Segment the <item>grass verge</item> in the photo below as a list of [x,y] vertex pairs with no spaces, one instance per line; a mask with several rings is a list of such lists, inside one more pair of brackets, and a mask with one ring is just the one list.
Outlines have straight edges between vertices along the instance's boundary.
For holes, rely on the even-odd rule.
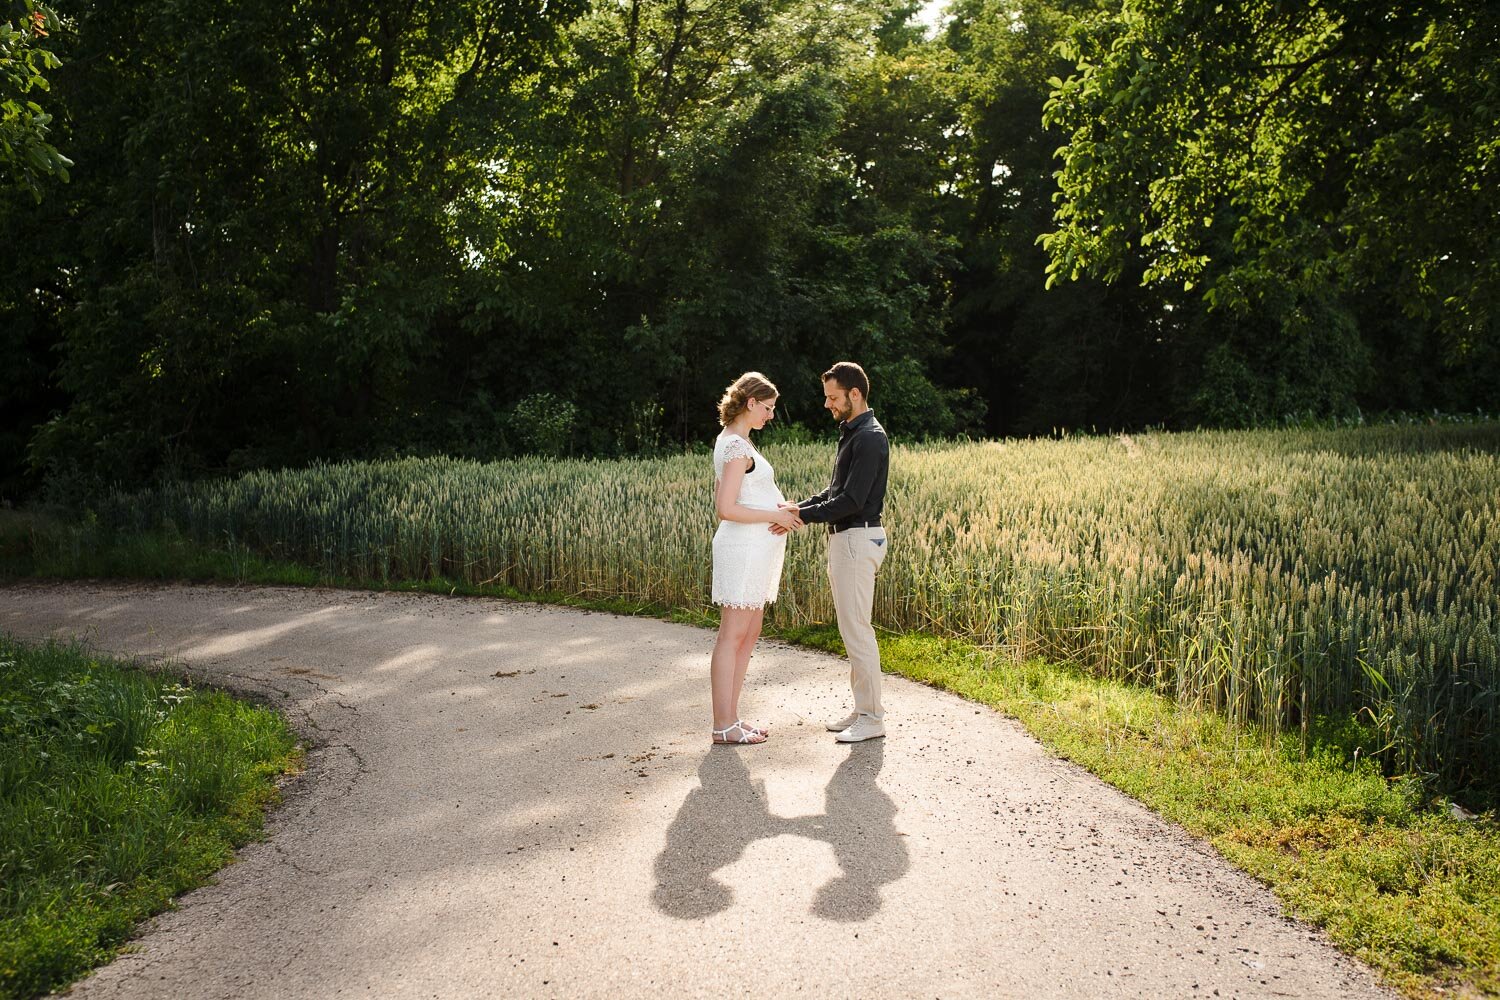
[[[1389,781],[1367,758],[1370,734],[1350,721],[1320,719],[1311,726],[1308,752],[1296,737],[1273,738],[1128,684],[1098,680],[1064,664],[1012,661],[974,645],[917,634],[882,636],[885,669],[942,688],[1015,717],[1052,752],[1077,763],[1211,844],[1227,858],[1274,889],[1289,913],[1323,929],[1338,946],[1374,966],[1394,986],[1409,995],[1500,995],[1500,824],[1494,812],[1461,820],[1417,778]],[[327,576],[307,567],[269,562],[246,552],[205,550],[173,535],[140,536],[65,557],[59,547],[38,562],[12,522],[0,522],[0,575],[54,578],[94,576],[328,586],[503,597],[626,614],[646,614],[710,628],[717,623],[708,615],[591,595],[535,593],[435,579],[391,584]],[[786,641],[842,653],[836,629],[826,626],[767,632]]]
[[264,809],[277,798],[276,776],[299,767],[301,756],[294,735],[274,712],[169,677],[91,655],[78,645],[26,644],[0,633],[0,998],[28,998],[62,987],[110,958],[138,921],[165,908],[175,895],[202,883],[231,860],[233,849],[259,835]]

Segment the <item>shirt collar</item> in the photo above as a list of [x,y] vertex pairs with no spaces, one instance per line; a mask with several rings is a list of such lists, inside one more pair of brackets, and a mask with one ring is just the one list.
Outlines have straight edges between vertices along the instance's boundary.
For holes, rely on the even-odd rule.
[[874,421],[874,413],[872,409],[868,409],[858,416],[847,421],[841,422],[840,426],[841,436],[852,432]]

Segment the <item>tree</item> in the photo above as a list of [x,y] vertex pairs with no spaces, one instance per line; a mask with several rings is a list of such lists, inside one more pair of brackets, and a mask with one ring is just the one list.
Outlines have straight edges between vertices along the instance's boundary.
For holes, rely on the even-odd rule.
[[66,182],[73,162],[57,150],[48,140],[52,116],[29,96],[33,91],[48,91],[49,83],[45,73],[58,68],[62,63],[53,52],[43,46],[44,40],[59,29],[58,17],[51,9],[28,0],[12,3],[13,19],[0,23],[0,175],[41,202],[47,179],[54,177]]
[[560,26],[578,15],[582,0],[450,4],[345,1],[334,5],[165,0],[151,3],[82,4],[55,90],[64,128],[93,168],[61,198],[28,215],[0,208],[0,232],[40,231],[44,239],[35,273],[5,277],[0,315],[61,318],[56,379],[70,401],[32,437],[33,466],[49,474],[135,480],[157,469],[186,473],[377,451],[421,418],[406,391],[439,330],[450,325],[461,252],[444,212],[489,151],[486,124],[511,112],[514,88],[544,60]]
[[[1160,0],[1128,0],[1119,12],[1101,12],[1080,22],[1063,49],[1077,70],[1055,81],[1045,120],[1065,132],[1056,230],[1044,236],[1052,281],[1090,274],[1118,279],[1137,254],[1146,258],[1142,281],[1200,288],[1205,301],[1228,312],[1267,314],[1283,330],[1286,315],[1396,311],[1443,332],[1452,358],[1463,358],[1493,343],[1500,273],[1500,7],[1482,0],[1369,4],[1354,0],[1182,5]],[[1306,329],[1328,329],[1315,318]]]
[[991,431],[1008,434],[1048,433],[1052,428],[1137,426],[1170,416],[1172,332],[1185,315],[1165,309],[1159,291],[1090,278],[1049,290],[1045,287],[1046,254],[1035,243],[1050,227],[1057,188],[1051,154],[1063,137],[1041,121],[1052,75],[1068,72],[1071,65],[1055,51],[1077,17],[1096,13],[1099,3],[1088,0],[961,0],[949,8],[953,18],[941,40],[948,64],[948,88],[957,117],[951,126],[952,194],[945,204],[945,227],[959,247],[952,277],[952,364],[964,366],[991,402]]
[[[710,431],[717,394],[737,373],[756,367],[783,381],[801,372],[810,386],[785,385],[787,420],[818,420],[816,374],[839,356],[860,356],[879,378],[883,368],[916,359],[888,384],[928,398],[940,396],[925,371],[941,340],[941,240],[921,214],[933,180],[923,177],[914,201],[906,181],[874,175],[895,161],[898,145],[861,128],[876,97],[869,77],[878,35],[911,13],[904,1],[829,7],[806,0],[635,0],[597,8],[571,28],[560,65],[544,74],[501,159],[461,216],[478,250],[473,280],[483,284],[472,363],[502,399],[537,383],[560,387],[584,413],[587,451],[628,450],[643,431],[635,415],[651,409],[668,439],[699,441]],[[952,430],[953,414],[939,405],[911,408],[927,417],[901,429],[908,434]]]
[[941,350],[943,241],[923,214],[932,201],[921,155],[897,168],[906,131],[860,130],[854,119],[900,89],[865,86],[879,37],[897,38],[912,5],[904,0],[828,8],[811,0],[631,0],[627,3],[341,0],[332,6],[237,0],[81,3],[55,91],[68,144],[96,168],[33,213],[0,203],[0,239],[36,238],[38,253],[0,278],[0,325],[27,332],[20,352],[62,395],[35,394],[14,416],[30,433],[31,468],[55,482],[104,484],[360,455],[441,451],[491,457],[529,450],[615,453],[702,438],[724,382],[749,366],[808,373],[808,392],[787,395],[821,426],[815,375],[835,357],[854,355],[909,401],[906,433],[951,431],[957,418],[930,373]]

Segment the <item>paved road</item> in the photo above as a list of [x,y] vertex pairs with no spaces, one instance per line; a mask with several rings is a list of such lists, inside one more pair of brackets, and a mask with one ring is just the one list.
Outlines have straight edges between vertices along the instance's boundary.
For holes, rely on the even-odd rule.
[[75,989],[82,998],[629,997],[1385,997],[1372,975],[1306,927],[1282,918],[1270,893],[1132,800],[1043,751],[1012,719],[895,677],[889,680],[890,738],[852,747],[837,745],[819,723],[842,712],[847,673],[836,658],[768,642],[757,653],[747,688],[746,715],[773,723],[773,740],[762,748],[709,748],[706,670],[712,633],[670,623],[479,599],[318,590],[89,584],[0,587],[0,629],[26,637],[82,635],[100,651],[171,660],[216,683],[271,700],[312,743],[308,769],[270,820],[268,841],[246,847],[237,863],[148,926],[137,947]]

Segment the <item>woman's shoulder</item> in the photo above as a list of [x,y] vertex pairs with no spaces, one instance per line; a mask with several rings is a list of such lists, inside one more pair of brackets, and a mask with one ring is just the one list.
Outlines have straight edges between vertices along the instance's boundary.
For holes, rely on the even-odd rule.
[[715,440],[714,457],[716,466],[740,458],[749,459],[751,463],[750,468],[754,469],[759,453],[748,439],[740,435],[731,433],[723,433]]
[[715,452],[730,449],[746,448],[753,449],[754,445],[746,437],[730,432],[722,432],[715,440]]

